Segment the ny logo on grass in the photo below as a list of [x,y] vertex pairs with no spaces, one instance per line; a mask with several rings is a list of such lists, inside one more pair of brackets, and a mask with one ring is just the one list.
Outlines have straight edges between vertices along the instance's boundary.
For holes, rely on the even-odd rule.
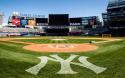
[[51,57],[44,56],[38,57],[41,61],[40,63],[26,70],[28,72],[34,75],[37,75],[41,69],[45,67],[48,61],[49,60],[53,61],[58,62],[61,64],[61,69],[56,73],[59,74],[75,74],[78,72],[73,71],[70,65],[72,64],[75,65],[87,68],[91,70],[97,74],[101,73],[106,70],[106,68],[100,67],[93,64],[87,61],[87,58],[89,57],[84,56],[80,56],[78,59],[80,63],[75,62],[71,62],[77,57],[79,56],[77,55],[70,55],[70,57],[65,60],[57,55],[50,55]]

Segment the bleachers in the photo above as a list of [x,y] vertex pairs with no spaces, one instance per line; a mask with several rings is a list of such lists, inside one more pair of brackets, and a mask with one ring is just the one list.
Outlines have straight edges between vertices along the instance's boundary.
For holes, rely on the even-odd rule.
[[40,33],[44,33],[42,29],[38,29],[28,28],[8,28],[4,27],[6,28],[0,28],[0,36],[19,36],[31,34],[36,35]]

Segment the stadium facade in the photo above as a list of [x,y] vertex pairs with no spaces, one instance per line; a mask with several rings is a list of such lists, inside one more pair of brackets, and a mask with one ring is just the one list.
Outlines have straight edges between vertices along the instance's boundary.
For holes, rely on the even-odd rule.
[[89,29],[98,28],[96,27],[101,26],[101,23],[98,16],[91,16],[89,17],[82,17],[82,24],[84,27],[84,29]]
[[108,13],[102,13],[103,25],[106,27],[108,27]]
[[110,0],[107,8],[107,13],[104,13],[102,14],[105,27],[106,26],[108,26],[109,32],[108,33],[115,35],[125,35],[125,0]]
[[[47,35],[82,35],[98,35],[108,33],[108,34],[119,35],[125,35],[125,31],[124,33],[125,27],[125,0],[110,0],[107,7],[107,11],[106,13],[102,13],[103,22],[104,26],[102,26],[102,24],[99,19],[98,16],[80,17],[70,17],[69,14],[49,14],[47,18],[43,15],[37,15],[25,14],[17,12],[13,12],[12,15],[10,15],[8,22],[8,26],[4,27],[4,29],[0,29],[0,34],[2,31],[2,35],[4,33],[10,34],[14,32],[15,31],[21,35],[25,34],[23,33],[30,34]],[[3,15],[1,12],[0,17],[0,23],[2,26],[3,20]],[[25,32],[21,32],[23,31],[23,28]],[[31,28],[31,32],[30,30]]]
[[[69,14],[50,14],[49,13],[48,18],[44,18],[46,17],[43,15],[36,15],[24,14],[16,12],[15,12],[10,16],[8,21],[9,27],[14,28],[31,28],[40,29],[44,32],[40,33],[43,35],[81,35],[85,33],[88,33],[89,30],[96,28],[100,26],[101,26],[101,24],[99,20],[98,16],[84,17],[69,17]],[[86,31],[88,32],[85,32]]]

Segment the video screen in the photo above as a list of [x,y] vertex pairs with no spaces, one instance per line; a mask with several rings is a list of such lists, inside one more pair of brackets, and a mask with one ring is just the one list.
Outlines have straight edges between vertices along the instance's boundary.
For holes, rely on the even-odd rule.
[[82,23],[82,18],[70,18],[70,23]]
[[76,25],[80,26],[81,24],[82,26],[82,18],[70,18],[70,24],[71,26]]
[[50,14],[49,17],[49,25],[52,26],[68,26],[69,24],[69,15],[67,14]]
[[36,18],[36,23],[48,23],[48,19],[46,18]]

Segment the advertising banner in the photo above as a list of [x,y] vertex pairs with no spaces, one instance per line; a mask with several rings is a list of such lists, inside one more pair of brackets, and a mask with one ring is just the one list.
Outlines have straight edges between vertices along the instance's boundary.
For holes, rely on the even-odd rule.
[[12,19],[12,24],[18,26],[20,26],[20,19]]
[[29,25],[28,24],[28,20],[23,19],[21,20],[20,21],[21,26]]
[[95,20],[89,20],[89,25],[95,25]]
[[28,25],[31,26],[36,26],[36,21],[34,20],[28,20]]

